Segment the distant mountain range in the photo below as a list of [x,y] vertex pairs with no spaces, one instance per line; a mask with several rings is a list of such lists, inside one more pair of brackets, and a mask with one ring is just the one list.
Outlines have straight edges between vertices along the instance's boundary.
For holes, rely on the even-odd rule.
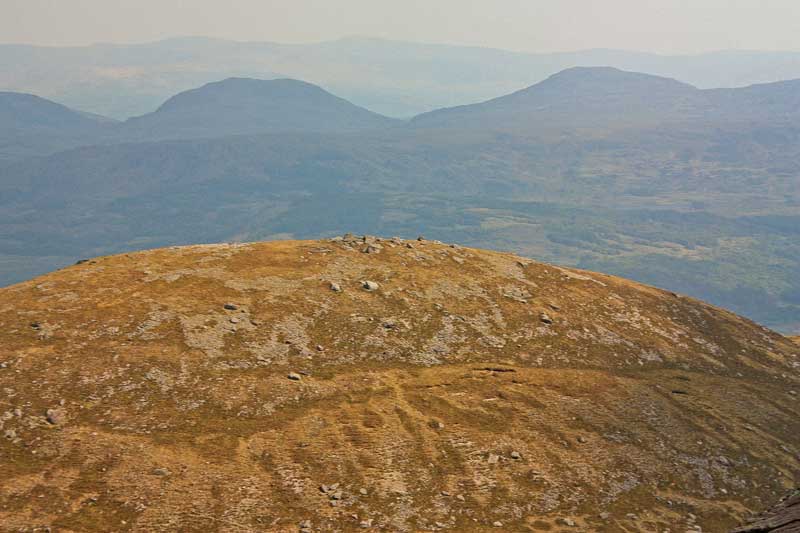
[[65,149],[94,144],[111,144],[124,142],[206,138],[277,132],[351,132],[390,127],[402,122],[369,111],[333,95],[317,86],[297,80],[263,80],[232,78],[181,93],[169,99],[155,111],[123,122],[79,112],[36,96],[18,93],[0,93],[0,161],[34,155],[45,155]]
[[302,79],[323,86],[362,107],[390,116],[409,117],[439,108],[482,101],[538,82],[559,71],[575,66],[609,66],[677,79],[701,88],[735,87],[800,78],[800,52],[725,51],[689,56],[671,56],[615,50],[591,50],[565,53],[531,54],[484,48],[405,42],[366,38],[351,38],[312,44],[285,44],[265,42],[237,42],[203,38],[182,38],[135,45],[103,44],[80,47],[43,47],[20,45],[0,45],[0,90],[38,94],[76,108],[122,119],[145,114],[174,94],[208,83],[231,77]]
[[0,167],[0,282],[10,283],[87,256],[174,244],[287,237],[322,237],[348,231],[413,236],[422,233],[445,240],[498,249],[511,249],[545,260],[610,272],[697,296],[788,331],[800,327],[800,125],[797,82],[782,82],[728,90],[702,90],[674,80],[609,68],[573,68],[519,92],[478,104],[439,110],[401,122],[363,110],[305,82],[231,79],[176,96],[151,114],[119,124],[93,119],[103,132],[94,144],[38,158],[21,158]]

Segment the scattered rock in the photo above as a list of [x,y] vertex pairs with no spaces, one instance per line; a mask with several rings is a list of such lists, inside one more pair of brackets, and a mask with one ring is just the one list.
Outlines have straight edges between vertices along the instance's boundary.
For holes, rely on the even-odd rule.
[[373,523],[373,519],[367,519],[360,522],[360,527],[363,528],[367,528],[372,527]]
[[487,462],[489,463],[487,464],[497,464],[499,461],[499,456],[495,454],[489,454]]
[[158,468],[153,469],[152,474],[158,476],[163,477],[167,477],[171,475],[172,473],[169,469],[160,467]]
[[364,281],[362,284],[362,288],[363,288],[368,291],[374,291],[379,290],[380,286],[377,282],[371,281]]
[[330,289],[335,292],[342,292],[342,289],[340,285],[336,283],[331,283],[330,285]]
[[577,439],[578,442],[584,444],[588,442],[588,440],[587,438],[583,436],[579,436]]
[[570,527],[574,527],[577,525],[576,524],[572,519],[568,518],[558,518],[556,522],[561,525],[567,526]]
[[517,451],[512,451],[510,455],[512,459],[518,460],[521,459],[521,454]]
[[500,521],[494,521],[492,525],[495,527],[503,527],[503,523]]
[[465,500],[465,497],[461,494],[460,494],[456,496],[456,499],[462,502],[466,501]]
[[66,413],[61,409],[48,409],[46,412],[46,421],[52,425],[58,425],[63,424],[66,420]]
[[15,439],[17,436],[16,432],[12,429],[11,429],[4,431],[4,437],[11,440]]
[[41,328],[41,324],[38,322],[32,322],[31,324],[30,322],[30,327],[35,330],[40,330]]
[[540,321],[545,324],[553,324],[553,320],[548,314],[544,313],[543,312],[540,316]]
[[381,252],[383,247],[377,244],[368,244],[362,249],[362,253],[371,254],[376,254]]
[[239,323],[240,322],[238,318],[234,317],[231,317],[230,319],[230,323],[235,324]]
[[367,489],[363,488],[362,487],[359,491],[360,494],[365,496],[369,494],[368,493]]
[[234,304],[230,303],[227,303],[223,306],[225,310],[229,310],[233,311],[238,310],[238,306]]
[[289,379],[295,381],[299,381],[303,378],[302,377],[301,375],[297,373],[292,372],[287,375],[288,380]]
[[340,500],[343,498],[343,494],[342,491],[339,490],[330,494],[329,497],[333,500]]

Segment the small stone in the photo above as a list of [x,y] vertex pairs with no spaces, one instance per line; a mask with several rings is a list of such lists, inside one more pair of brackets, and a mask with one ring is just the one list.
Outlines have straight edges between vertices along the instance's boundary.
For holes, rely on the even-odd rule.
[[300,529],[309,529],[313,526],[311,526],[311,521],[309,520],[302,520],[299,525]]
[[793,396],[797,396],[797,391],[793,390],[791,390],[787,392],[789,393],[789,394]]
[[518,460],[521,459],[521,455],[520,453],[516,451],[512,451],[510,455],[512,459]]
[[581,436],[580,435],[577,439],[578,442],[584,444],[588,442],[588,439],[585,438],[587,437]]
[[153,475],[164,477],[170,476],[172,473],[169,469],[165,468],[156,468],[152,471]]
[[360,494],[365,496],[369,494],[368,493],[367,489],[363,488],[362,487],[359,491]]
[[231,317],[230,319],[230,323],[235,324],[239,323],[239,319],[235,317]]
[[65,423],[66,416],[63,410],[59,409],[48,409],[46,412],[46,421],[52,425],[57,425]]
[[10,429],[4,432],[4,437],[7,439],[15,439],[17,436],[16,432],[14,430]]
[[499,456],[495,454],[489,454],[488,459],[488,464],[495,464],[499,462]]
[[343,495],[342,491],[337,491],[329,495],[332,500],[341,500],[343,496]]
[[0,362],[0,369],[3,369],[8,368],[8,363],[4,362]]
[[363,528],[367,528],[372,527],[373,521],[373,519],[368,519],[360,522],[360,527]]
[[543,312],[540,316],[540,321],[543,323],[548,324],[552,324],[553,322],[552,318],[547,314]]
[[328,485],[323,484],[323,485],[320,486],[320,490],[322,493],[326,493],[329,492],[330,489]]
[[316,349],[318,352],[322,352],[326,349],[321,345],[317,345],[316,348]]
[[465,497],[461,494],[460,494],[456,496],[456,499],[462,502],[466,501],[465,500]]
[[417,237],[417,241],[421,242],[425,240],[425,238],[421,235]]
[[368,291],[374,291],[379,290],[380,286],[377,282],[371,281],[364,281],[362,284],[362,288]]
[[38,322],[32,322],[30,325],[30,327],[36,330],[42,329],[41,328],[41,324]]
[[302,378],[300,374],[292,372],[287,375],[287,378],[294,381],[300,381]]
[[368,244],[362,249],[362,253],[371,254],[376,254],[381,252],[382,248],[380,245],[374,244]]
[[22,410],[18,408],[17,408],[13,410],[13,415],[17,417],[22,417]]
[[238,310],[238,306],[234,304],[230,303],[227,303],[223,305],[224,309],[233,311]]
[[495,527],[503,527],[503,523],[500,521],[496,521],[491,524]]
[[340,285],[336,283],[331,283],[330,285],[330,289],[334,292],[342,292],[342,289]]
[[572,519],[568,518],[559,518],[556,523],[570,527],[574,527],[576,524]]

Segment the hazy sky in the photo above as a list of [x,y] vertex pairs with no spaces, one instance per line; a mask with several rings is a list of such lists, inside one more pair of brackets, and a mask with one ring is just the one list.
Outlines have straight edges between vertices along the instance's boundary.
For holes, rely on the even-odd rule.
[[0,0],[0,42],[71,45],[98,42],[142,42],[175,36],[200,35],[241,40],[263,40],[287,42],[321,41],[356,35],[418,41],[469,44],[535,52],[599,48],[616,48],[663,52],[698,52],[731,48],[800,50],[800,0]]

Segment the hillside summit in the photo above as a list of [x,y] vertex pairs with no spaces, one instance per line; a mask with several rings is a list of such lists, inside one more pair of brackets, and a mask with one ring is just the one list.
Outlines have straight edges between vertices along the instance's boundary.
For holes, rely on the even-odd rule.
[[109,531],[687,531],[729,531],[782,497],[798,481],[800,418],[800,347],[785,337],[702,302],[606,275],[562,268],[511,255],[418,240],[347,236],[329,240],[188,246],[98,258],[0,291],[0,521],[8,530]]

